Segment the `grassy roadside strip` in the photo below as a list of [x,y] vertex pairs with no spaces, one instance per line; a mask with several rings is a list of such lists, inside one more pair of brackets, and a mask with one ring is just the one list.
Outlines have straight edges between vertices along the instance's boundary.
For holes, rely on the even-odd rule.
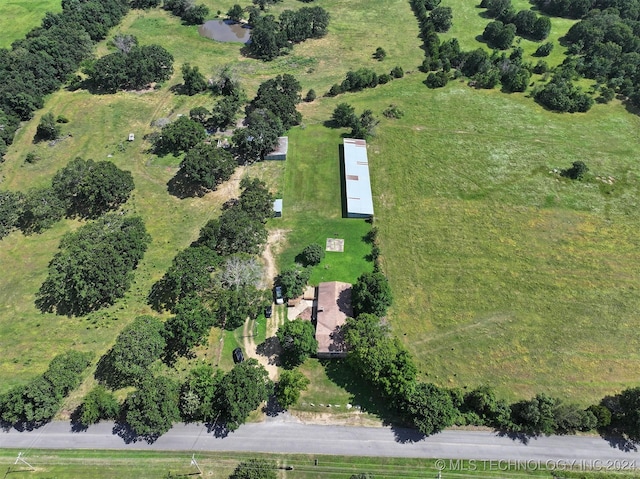
[[[235,453],[197,452],[195,456],[204,476],[215,479],[228,477],[238,463],[249,458],[264,458],[275,461],[280,469],[279,477],[294,479],[320,478],[324,479],[347,478],[353,474],[368,473],[377,479],[397,478],[412,479],[436,478],[440,469],[442,479],[469,477],[499,478],[552,477],[553,463],[549,469],[543,464],[530,461],[471,461],[440,459],[328,456],[323,455]],[[61,479],[86,476],[96,479],[118,477],[152,478],[169,477],[185,477],[197,474],[197,469],[191,465],[191,452],[84,450],[80,451],[46,450],[31,450],[24,458],[36,469],[28,474],[32,478],[54,477]],[[629,471],[624,473],[583,472],[562,470],[562,477],[593,479],[624,478],[639,477]],[[12,465],[17,455],[17,450],[3,449],[0,453],[0,461],[4,464],[12,464],[6,468],[6,474],[24,472],[28,469],[26,465]],[[291,465],[293,470],[284,470]]]

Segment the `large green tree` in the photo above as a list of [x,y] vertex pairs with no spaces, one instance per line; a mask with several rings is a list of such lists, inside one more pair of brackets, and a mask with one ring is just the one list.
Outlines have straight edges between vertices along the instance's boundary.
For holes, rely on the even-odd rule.
[[352,287],[352,304],[355,316],[365,313],[372,314],[381,317],[385,315],[388,307],[392,304],[392,295],[390,286],[385,275],[378,271],[367,273],[363,273]]
[[277,76],[262,83],[259,87],[255,97],[247,108],[247,114],[257,110],[269,110],[279,118],[285,131],[293,126],[299,124],[302,118],[301,113],[296,110],[296,106],[301,100],[301,85],[295,77],[289,74],[285,74]]
[[128,52],[118,51],[100,58],[85,69],[89,79],[96,89],[109,93],[114,93],[119,90],[144,88],[154,82],[161,82],[170,78],[173,73],[173,56],[165,49],[158,45],[149,45],[139,46],[135,45]]
[[215,291],[215,301],[217,305],[217,325],[225,329],[230,331],[242,326],[247,319],[255,319],[264,308],[269,303],[266,299],[264,292],[259,290],[253,285],[246,285],[235,288],[220,288]]
[[292,321],[287,321],[279,327],[276,335],[282,348],[282,355],[281,353],[282,364],[287,368],[293,368],[304,362],[307,358],[317,353],[318,347],[318,343],[315,337],[315,329],[313,325],[310,321],[301,319],[296,319]]
[[283,370],[275,387],[275,395],[279,405],[284,409],[286,409],[295,404],[299,399],[301,391],[304,391],[310,383],[310,380],[301,372],[297,370]]
[[140,384],[139,388],[128,395],[123,406],[125,413],[125,420],[136,435],[151,438],[155,438],[167,432],[180,418],[180,414],[178,406],[179,388],[177,383],[170,379],[163,377],[149,377]]
[[52,180],[52,187],[57,196],[66,204],[68,216],[79,216],[85,218],[96,218],[106,212],[117,208],[126,202],[134,188],[133,178],[131,172],[121,170],[110,161],[101,161],[85,160],[81,158],[75,158],[65,167],[57,171]]
[[99,381],[103,382],[112,389],[138,385],[147,377],[152,375],[148,367],[160,357],[166,344],[163,334],[164,326],[160,319],[146,315],[135,318],[133,322],[126,326],[118,336],[114,345],[101,359],[96,370],[95,376]]
[[311,273],[311,268],[302,268],[297,265],[295,265],[282,270],[276,279],[276,283],[283,288],[283,296],[288,299],[299,297],[303,292],[304,288],[309,280]]
[[191,96],[204,91],[207,89],[207,82],[204,76],[200,71],[198,66],[192,66],[188,63],[184,63],[181,69],[184,82],[183,87],[183,92],[187,95]]
[[109,420],[115,419],[119,416],[120,410],[120,404],[114,395],[110,393],[101,385],[97,385],[88,393],[85,396],[79,410],[79,423],[86,427],[96,423],[102,419]]
[[278,138],[286,131],[279,117],[274,113],[269,110],[263,109],[251,111],[245,120],[247,124],[246,128],[237,128],[234,132],[231,140],[241,160],[245,163],[250,163],[262,160],[264,156],[274,150],[278,143]]
[[50,227],[65,216],[66,208],[65,202],[61,199],[52,188],[48,187],[29,190],[24,196],[19,224],[20,229],[25,234],[39,233]]
[[345,341],[349,350],[348,362],[357,373],[375,386],[395,404],[401,404],[408,393],[413,387],[417,373],[417,369],[408,353],[397,339],[392,336],[388,326],[380,321],[378,317],[370,314],[363,314],[355,318],[348,318],[344,330]]
[[177,156],[181,153],[189,150],[205,139],[206,135],[205,128],[199,122],[192,120],[186,116],[181,116],[175,121],[163,127],[161,132],[154,144],[156,151],[160,154],[172,153]]
[[621,427],[621,430],[633,441],[640,442],[640,387],[629,388],[623,391],[618,395],[619,411],[616,418]]
[[214,370],[209,364],[200,364],[191,369],[187,378],[181,388],[179,405],[182,417],[186,421],[211,421],[217,414],[214,403],[218,388],[223,375],[222,371],[218,369]]
[[82,372],[87,368],[91,361],[92,354],[75,351],[70,351],[53,358],[47,370],[41,375],[24,385],[15,387],[0,396],[0,420],[12,424],[21,423],[40,424],[50,420],[59,411],[65,397],[80,384]]
[[265,226],[262,222],[257,220],[250,214],[238,207],[233,207],[224,211],[219,219],[211,220],[202,228],[198,243],[214,249],[222,256],[228,256],[238,253],[257,254],[267,239],[267,234]]
[[557,404],[557,400],[545,394],[541,393],[531,399],[520,401],[511,405],[513,423],[523,432],[534,435],[543,434],[549,435],[554,433],[556,429],[556,423],[554,410]]
[[215,317],[213,313],[202,301],[197,295],[191,294],[182,299],[175,307],[175,316],[171,317],[165,324],[164,335],[166,339],[166,349],[164,355],[164,362],[173,366],[178,356],[189,357],[193,355],[192,348],[202,343],[210,330],[215,324]]
[[180,164],[180,173],[185,176],[188,180],[206,189],[215,190],[218,185],[228,180],[235,170],[237,164],[232,155],[225,148],[219,148],[214,145],[202,143],[189,150]]
[[216,268],[220,261],[218,254],[212,249],[205,245],[193,245],[179,252],[173,260],[172,264],[162,278],[153,285],[148,297],[148,302],[156,311],[169,310],[173,311],[180,300],[191,293],[198,293],[210,286],[212,281],[212,273]]
[[93,222],[80,227],[76,232],[66,234],[61,241],[60,250],[51,261],[48,268],[48,276],[36,295],[36,304],[41,311],[70,315],[82,315],[113,303],[128,290],[133,278],[133,271],[142,258],[151,239],[140,217],[129,217],[110,213]]
[[449,392],[430,383],[425,383],[419,382],[408,392],[403,409],[407,419],[411,420],[416,428],[422,433],[426,435],[431,435],[436,433],[453,424],[456,414],[456,412]]
[[255,220],[264,223],[273,216],[273,202],[275,198],[268,189],[264,181],[257,178],[244,177],[240,182],[240,186],[242,190],[237,206],[247,213]]
[[268,375],[267,371],[256,360],[252,358],[235,365],[233,369],[225,374],[219,385],[216,405],[228,430],[233,431],[245,422],[248,415],[267,399],[273,391],[273,384]]
[[36,134],[34,140],[37,141],[42,141],[55,140],[59,137],[60,133],[60,126],[56,122],[53,113],[49,112],[42,116],[40,121],[37,127]]
[[22,214],[23,195],[17,192],[5,191],[0,191],[0,239],[2,239],[17,227]]

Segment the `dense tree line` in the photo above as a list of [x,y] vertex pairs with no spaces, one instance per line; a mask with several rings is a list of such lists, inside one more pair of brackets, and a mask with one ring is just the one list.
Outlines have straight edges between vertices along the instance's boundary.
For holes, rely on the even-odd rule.
[[53,358],[47,370],[41,375],[22,386],[17,386],[0,396],[0,421],[10,424],[27,423],[37,425],[51,420],[60,408],[65,397],[80,384],[83,371],[90,365],[92,353],[82,353],[75,351],[70,351]]
[[[439,3],[421,0],[411,0],[412,7],[419,21],[425,56],[421,70],[429,74],[424,83],[431,88],[439,88],[445,86],[452,77],[464,76],[470,79],[469,85],[479,88],[494,88],[500,84],[504,92],[521,92],[526,91],[533,73],[544,73],[548,70],[545,62],[540,62],[536,65],[523,61],[521,48],[515,47],[509,55],[495,51],[490,53],[482,49],[466,52],[461,50],[456,38],[441,43],[429,11],[435,9]],[[510,0],[482,0],[480,7],[486,9],[488,16],[494,20],[488,23],[482,35],[488,45],[498,50],[510,49],[516,35],[540,42],[547,37],[551,28],[550,19],[546,16],[540,16],[530,10],[515,11]],[[572,84],[572,76],[566,74],[544,86],[536,88],[533,95],[538,102],[551,109],[562,111],[587,111],[593,103],[589,96]],[[553,47],[552,42],[539,46],[536,56],[547,56]]]
[[284,134],[289,128],[300,123],[302,118],[301,114],[296,110],[296,106],[301,100],[301,87],[298,81],[290,74],[282,74],[261,84],[255,97],[245,109],[246,117],[246,128],[236,128],[233,134],[232,141],[240,160],[244,162],[252,162],[261,160],[278,145],[278,137]]
[[168,309],[176,315],[165,324],[165,336],[167,343],[165,362],[172,363],[178,356],[189,356],[192,348],[201,342],[214,324],[227,329],[235,329],[248,318],[255,318],[265,305],[266,295],[257,288],[261,274],[253,258],[260,250],[267,237],[265,222],[272,214],[273,196],[261,180],[244,178],[241,182],[242,191],[240,197],[222,212],[219,218],[211,220],[204,225],[196,242],[175,257],[172,265],[162,278],[153,286],[148,298],[149,304],[158,311]]
[[10,49],[0,49],[0,76],[3,80],[0,86],[0,156],[4,154],[7,145],[11,143],[20,120],[27,120],[31,118],[33,111],[43,106],[44,96],[58,89],[71,73],[77,69],[81,62],[90,56],[93,45],[104,38],[110,28],[118,24],[128,10],[128,0],[62,0],[62,12],[57,14],[47,13],[40,26],[28,33],[25,39],[15,41]]
[[616,395],[603,398],[600,402],[586,408],[540,393],[530,399],[522,400],[510,404],[498,398],[492,388],[483,386],[467,391],[443,388],[417,380],[417,370],[410,355],[393,335],[387,325],[371,314],[362,314],[354,318],[349,318],[345,326],[345,340],[349,348],[348,363],[356,373],[369,382],[372,386],[402,419],[427,435],[435,433],[453,424],[489,426],[498,430],[530,436],[557,434],[571,434],[597,429],[603,433],[623,436],[634,442],[640,441],[640,387],[627,389]]
[[131,324],[124,328],[118,336],[114,345],[100,360],[95,373],[95,378],[112,389],[138,385],[150,375],[149,366],[161,356],[166,344],[163,334],[164,324],[154,316],[138,316]]
[[135,44],[128,48],[103,56],[83,70],[88,76],[88,80],[97,90],[108,93],[113,93],[120,90],[147,88],[151,83],[164,81],[170,78],[173,73],[173,56],[165,49],[158,45],[151,45],[139,46]]
[[198,25],[204,23],[209,12],[209,8],[203,4],[196,4],[191,0],[164,0],[163,5],[163,9],[170,11],[175,15],[181,18],[186,25]]
[[247,46],[248,53],[257,58],[267,61],[272,60],[286,51],[294,44],[310,38],[320,38],[326,35],[330,18],[328,13],[321,7],[304,7],[296,11],[286,10],[281,13],[277,21],[273,15],[262,15],[257,11],[252,12],[248,22],[252,25],[251,41]]
[[396,65],[389,74],[384,73],[379,75],[374,71],[364,67],[354,71],[348,71],[344,80],[339,84],[334,84],[327,93],[327,96],[335,96],[342,93],[349,92],[356,92],[368,88],[374,88],[380,84],[385,84],[394,79],[404,77],[404,70],[400,67]]
[[82,315],[113,303],[124,295],[129,288],[133,277],[133,271],[142,258],[151,238],[147,233],[142,218],[109,213],[96,220],[81,227],[75,232],[66,234],[60,242],[59,251],[49,264],[47,278],[40,288],[36,296],[36,304],[41,311],[69,315]]
[[0,191],[0,239],[18,227],[25,234],[39,233],[50,227],[65,216],[94,219],[107,212],[118,208],[127,201],[134,188],[133,178],[130,172],[121,170],[112,163],[107,161],[97,162],[76,158],[65,167],[57,171],[52,180],[52,185],[48,187],[33,188],[24,193],[18,192]]
[[349,127],[352,129],[350,135],[351,138],[367,139],[375,134],[375,128],[380,121],[373,115],[373,111],[369,109],[364,110],[358,117],[355,112],[355,108],[346,103],[339,103],[332,114],[331,121],[336,127]]
[[640,60],[640,23],[637,10],[634,12],[621,6],[620,10],[613,9],[603,11],[593,10],[584,18],[570,28],[565,38],[570,44],[569,51],[570,55],[564,62],[562,72],[564,77],[577,74],[597,81],[602,92],[609,90],[629,99],[633,105],[640,106],[640,74],[638,67]]

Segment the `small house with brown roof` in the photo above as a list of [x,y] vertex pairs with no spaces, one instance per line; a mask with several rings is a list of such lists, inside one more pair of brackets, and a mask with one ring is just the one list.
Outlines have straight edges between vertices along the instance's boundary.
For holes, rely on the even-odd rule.
[[346,357],[347,351],[342,330],[347,318],[353,315],[351,304],[351,284],[340,282],[319,283],[317,296],[316,319],[316,339],[318,343],[317,358],[335,358]]

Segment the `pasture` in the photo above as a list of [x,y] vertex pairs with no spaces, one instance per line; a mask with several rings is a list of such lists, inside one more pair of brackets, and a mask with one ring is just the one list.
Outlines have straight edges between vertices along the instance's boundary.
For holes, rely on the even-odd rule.
[[[160,43],[175,56],[174,76],[158,90],[100,95],[62,90],[49,97],[44,108],[19,131],[0,169],[2,189],[21,190],[48,184],[54,172],[76,156],[110,161],[132,173],[137,187],[126,209],[142,216],[153,239],[127,296],[111,307],[78,319],[39,313],[32,302],[63,234],[79,225],[66,220],[40,235],[11,234],[0,244],[0,303],[1,393],[45,370],[53,355],[71,348],[95,351],[96,359],[111,346],[118,332],[136,316],[150,312],[145,299],[152,284],[164,273],[176,253],[195,239],[202,224],[215,217],[244,174],[261,176],[284,200],[284,218],[271,220],[268,227],[285,231],[277,266],[286,268],[305,245],[332,237],[345,238],[345,253],[329,253],[312,275],[312,283],[332,279],[352,281],[373,265],[366,259],[371,247],[361,240],[370,226],[363,221],[342,219],[337,149],[348,130],[332,129],[325,125],[337,103],[348,102],[360,113],[369,107],[381,121],[368,145],[383,270],[389,278],[396,300],[387,320],[417,360],[424,378],[445,386],[495,385],[501,396],[513,400],[543,391],[585,404],[635,383],[634,372],[640,364],[638,238],[638,118],[618,102],[595,106],[588,114],[562,115],[545,111],[526,95],[474,90],[457,80],[440,90],[427,90],[417,69],[423,59],[417,23],[406,0],[318,0],[333,18],[326,38],[296,45],[291,53],[267,64],[241,55],[241,44],[217,44],[163,11],[132,11],[113,33],[136,34],[141,44]],[[208,75],[230,64],[251,98],[261,81],[282,73],[294,74],[305,91],[315,88],[319,99],[299,106],[304,124],[290,131],[290,158],[285,163],[270,162],[241,169],[227,185],[200,198],[179,199],[167,193],[167,184],[176,172],[180,157],[154,157],[144,139],[153,120],[185,114],[196,105],[211,108],[215,100],[206,94],[190,97],[174,95],[169,89],[181,83],[180,66],[187,61]],[[320,97],[349,70],[366,66],[383,74],[398,64],[409,74],[375,89],[328,98]],[[474,48],[487,20],[475,6],[463,0],[451,0],[455,26],[445,37],[457,36],[465,49]],[[73,135],[53,146],[31,143],[40,117],[48,111],[70,118],[62,131]],[[613,185],[601,181],[571,182],[550,171],[569,167],[573,161],[583,160],[595,175],[613,177]],[[328,398],[348,399],[344,389],[310,363],[305,373],[319,379],[319,393]],[[214,331],[199,356],[218,358],[220,331]],[[380,113],[392,103],[406,113],[400,120],[385,119]],[[553,19],[552,38],[560,38],[571,22]],[[226,11],[235,1],[206,1],[213,11]],[[383,63],[370,58],[378,45],[388,52]],[[271,11],[301,7],[300,1],[286,0]],[[99,56],[112,50],[107,39],[96,48]],[[562,50],[557,44],[549,63],[560,63]],[[68,402],[68,408],[77,404],[89,381]],[[32,151],[43,159],[31,165],[23,160]],[[536,45],[522,41],[528,59]],[[135,132],[135,142],[125,141],[130,132]],[[313,385],[305,400],[314,401]]]
[[0,5],[0,48],[9,48],[14,41],[22,38],[33,28],[39,26],[46,12],[51,12],[56,13],[61,11],[61,0],[5,0]]

